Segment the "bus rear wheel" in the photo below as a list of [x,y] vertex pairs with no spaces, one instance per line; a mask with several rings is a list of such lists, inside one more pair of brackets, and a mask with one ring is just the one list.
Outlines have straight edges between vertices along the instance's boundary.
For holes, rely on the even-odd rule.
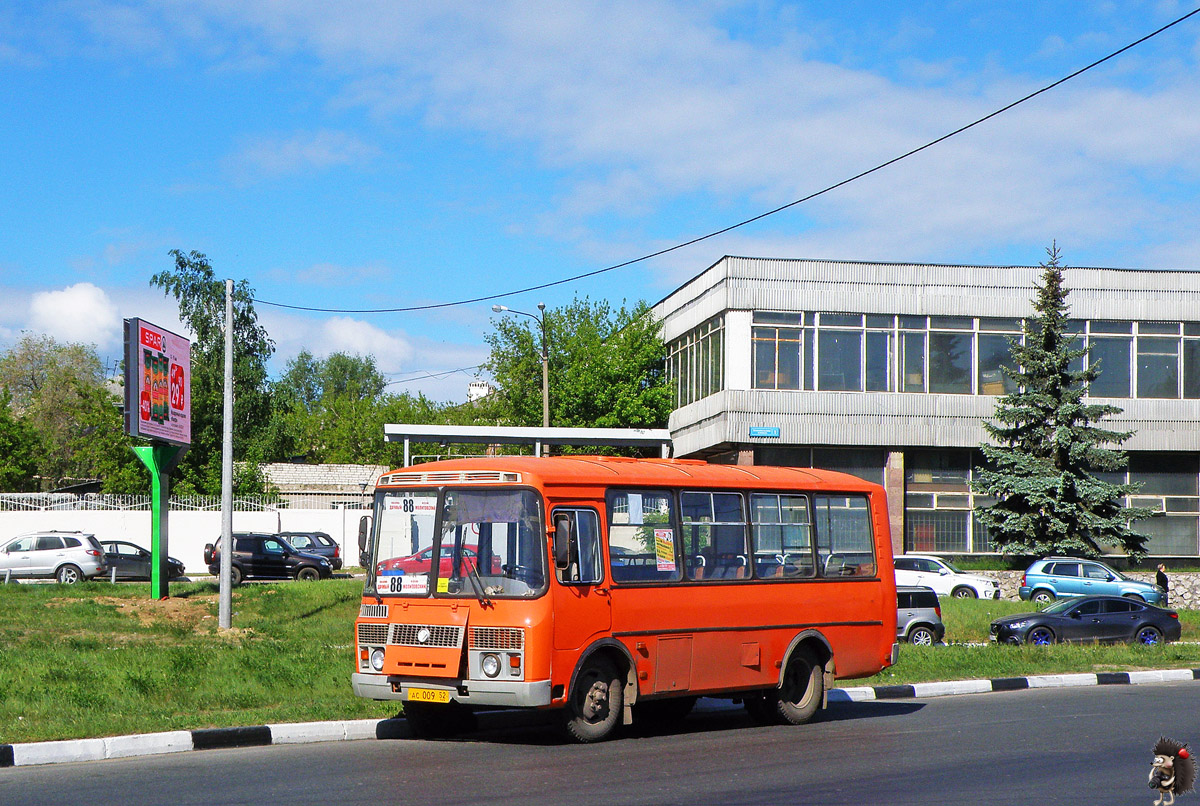
[[798,649],[792,656],[788,663],[783,679],[783,683],[777,694],[776,710],[780,718],[786,723],[796,725],[805,723],[812,719],[824,700],[824,669],[810,649]]
[[791,656],[780,687],[746,699],[745,706],[752,719],[762,724],[787,724],[798,725],[810,721],[820,707],[824,697],[824,670],[813,652],[805,647],[798,650]]
[[614,664],[606,658],[597,658],[588,661],[580,671],[565,710],[564,725],[566,731],[574,740],[584,743],[599,741],[609,737],[618,725],[623,709],[623,683]]

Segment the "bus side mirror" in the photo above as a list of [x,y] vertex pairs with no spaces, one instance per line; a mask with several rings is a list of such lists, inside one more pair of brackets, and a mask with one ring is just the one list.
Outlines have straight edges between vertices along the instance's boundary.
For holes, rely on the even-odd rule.
[[369,563],[367,550],[371,527],[371,520],[370,516],[365,515],[360,518],[358,529],[358,544],[359,548],[360,564],[366,567]]
[[367,547],[367,543],[370,531],[370,516],[363,515],[360,519],[358,527],[358,544],[360,552],[365,552]]
[[554,516],[554,534],[553,538],[554,556],[556,568],[560,570],[565,570],[570,566],[571,552],[571,518],[565,514]]

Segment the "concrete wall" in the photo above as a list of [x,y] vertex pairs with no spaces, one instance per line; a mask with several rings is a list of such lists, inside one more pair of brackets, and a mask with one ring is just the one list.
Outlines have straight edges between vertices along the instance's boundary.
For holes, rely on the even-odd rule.
[[[50,529],[91,533],[101,540],[127,540],[149,549],[151,541],[151,520],[149,510],[111,511],[0,511],[0,543],[25,532]],[[367,512],[360,509],[234,511],[233,531],[324,531],[339,543],[345,565],[358,565],[357,537],[359,518]],[[207,574],[202,555],[204,544],[213,542],[221,534],[221,512],[172,510],[168,524],[168,555],[181,560],[190,574]]]

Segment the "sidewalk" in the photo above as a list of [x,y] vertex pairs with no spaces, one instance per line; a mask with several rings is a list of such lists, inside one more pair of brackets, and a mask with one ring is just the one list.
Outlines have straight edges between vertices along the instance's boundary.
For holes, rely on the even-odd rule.
[[[371,739],[403,739],[413,737],[404,718],[379,720],[353,720],[180,731],[103,738],[0,745],[0,767],[24,766],[121,758],[223,748]],[[890,686],[835,688],[829,692],[829,702],[858,702],[880,700],[907,699],[1036,689],[1107,685],[1132,685],[1200,680],[1200,668],[1125,672],[1068,674],[923,683]],[[506,720],[513,719],[513,712],[490,712]],[[699,710],[717,710],[719,706],[712,705]]]

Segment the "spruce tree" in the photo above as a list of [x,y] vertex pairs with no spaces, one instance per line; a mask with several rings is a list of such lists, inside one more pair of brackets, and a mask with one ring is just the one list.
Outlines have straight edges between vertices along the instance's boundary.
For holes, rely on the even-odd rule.
[[1069,310],[1060,262],[1061,254],[1056,244],[1046,250],[1048,256],[1033,305],[1035,316],[1026,321],[1024,344],[1018,339],[1010,339],[1012,365],[1001,370],[1017,383],[1015,391],[998,399],[994,421],[983,425],[993,444],[981,444],[986,466],[977,469],[974,492],[996,498],[994,504],[976,510],[976,517],[988,528],[991,541],[1002,553],[1029,556],[1059,555],[1094,556],[1113,548],[1121,549],[1135,562],[1144,556],[1146,537],[1131,530],[1129,522],[1149,516],[1152,510],[1123,507],[1123,497],[1137,491],[1138,485],[1108,483],[1095,475],[1123,470],[1127,456],[1116,448],[1133,434],[1100,428],[1100,420],[1123,411],[1115,406],[1085,402],[1083,395],[1104,367],[1071,368],[1086,352],[1067,328]]

